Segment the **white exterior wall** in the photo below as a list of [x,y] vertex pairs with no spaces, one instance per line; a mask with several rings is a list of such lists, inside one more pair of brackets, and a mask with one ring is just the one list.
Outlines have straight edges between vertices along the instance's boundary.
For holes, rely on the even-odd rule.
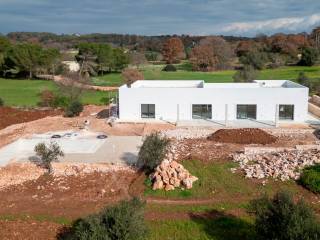
[[[236,107],[237,104],[257,104],[257,121],[275,121],[276,105],[287,104],[294,105],[294,122],[303,122],[307,119],[308,105],[308,96],[309,92],[308,88],[301,87],[285,88],[277,87],[271,88],[265,87],[233,88],[229,87],[227,88],[211,87],[209,83],[207,88],[153,88],[149,87],[145,88],[128,88],[125,86],[119,88],[119,118],[124,121],[141,121],[146,120],[141,118],[141,104],[155,104],[156,119],[169,121],[186,120],[192,120],[192,104],[212,104],[212,120],[225,121],[225,105],[228,104],[228,121],[237,120],[236,116],[237,112]],[[179,104],[179,118],[177,109]]]

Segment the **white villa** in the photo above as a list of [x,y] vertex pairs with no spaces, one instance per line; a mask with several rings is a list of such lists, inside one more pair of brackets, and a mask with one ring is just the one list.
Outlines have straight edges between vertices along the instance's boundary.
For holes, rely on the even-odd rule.
[[308,113],[308,103],[309,89],[303,86],[288,80],[257,80],[251,83],[206,83],[201,80],[181,80],[177,81],[157,80],[138,80],[129,87],[125,84],[119,88],[119,121],[126,121],[144,122],[152,120],[159,120],[171,122],[177,122],[186,121],[190,122],[199,120],[227,125],[230,123],[240,122],[244,120],[254,122],[262,122],[276,125],[280,122],[285,122],[302,123],[306,121]]

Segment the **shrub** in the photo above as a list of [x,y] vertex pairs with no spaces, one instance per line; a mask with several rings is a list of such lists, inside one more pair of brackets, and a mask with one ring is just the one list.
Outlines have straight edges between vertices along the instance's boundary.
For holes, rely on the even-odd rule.
[[300,179],[300,183],[305,187],[313,192],[318,193],[320,193],[320,164],[316,164],[318,165],[311,166],[304,169]]
[[316,218],[310,207],[307,206],[302,200],[295,204],[291,195],[285,192],[280,192],[275,195],[273,199],[266,197],[256,200],[251,203],[251,209],[256,216],[255,227],[258,239],[265,240],[302,240],[300,239],[309,240],[320,239],[320,228]]
[[135,69],[131,69],[127,68],[122,71],[122,76],[123,80],[127,85],[129,88],[135,81],[139,80],[143,80],[144,78],[144,74]]
[[53,103],[53,107],[57,107],[66,108],[70,105],[70,99],[68,97],[64,96],[55,96]]
[[52,91],[48,90],[43,90],[40,94],[40,102],[38,104],[39,106],[46,107],[53,107],[54,105],[55,97]]
[[310,80],[305,73],[306,72],[299,72],[298,79],[297,77],[297,82],[302,85],[308,87],[310,86]]
[[155,167],[156,167],[162,162],[165,157],[167,153],[168,148],[170,144],[170,140],[168,138],[164,137],[163,137],[157,132],[158,133],[153,133],[147,136],[144,140],[139,152],[138,156],[138,160],[141,165],[148,171],[153,171]]
[[311,66],[315,65],[318,59],[319,55],[318,50],[313,48],[304,48],[302,51],[302,55],[300,60],[298,64],[298,65],[303,66]]
[[249,65],[253,67],[254,69],[261,70],[263,69],[268,61],[268,57],[266,53],[256,50],[252,51],[250,51],[246,54],[241,57],[240,58],[240,62],[245,65]]
[[144,219],[144,208],[145,204],[138,199],[135,198],[129,201],[123,201],[115,206],[106,208],[99,213],[80,219],[73,223],[69,233],[61,235],[59,239],[96,240],[141,240],[146,239],[147,233],[147,228]]
[[58,144],[54,142],[53,142],[48,146],[47,147],[45,143],[40,143],[35,146],[34,150],[36,154],[40,159],[39,165],[47,170],[50,175],[52,172],[52,165],[51,165],[53,161],[57,161],[59,156],[63,157],[65,155],[64,154],[61,150]]
[[169,72],[173,72],[177,71],[176,67],[174,65],[170,64],[166,65],[162,70],[163,71]]
[[0,107],[3,106],[4,106],[4,101],[1,97],[0,99]]
[[72,101],[66,109],[65,112],[65,116],[68,117],[72,117],[79,116],[79,114],[83,111],[83,107],[82,103],[81,103],[78,101],[74,101],[73,103]]
[[236,82],[250,82],[254,80],[255,80],[258,75],[258,71],[255,70],[254,67],[253,67],[249,65],[245,65],[244,68],[236,72],[233,77],[235,83]]

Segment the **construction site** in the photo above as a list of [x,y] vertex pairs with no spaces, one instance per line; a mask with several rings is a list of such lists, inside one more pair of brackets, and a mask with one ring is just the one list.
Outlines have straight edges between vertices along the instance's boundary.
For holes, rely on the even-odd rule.
[[[148,203],[146,218],[155,221],[161,221],[172,217],[179,219],[189,218],[186,213],[178,211],[173,217],[165,210],[154,210],[154,206],[180,205],[188,207],[190,204],[198,206],[217,204],[227,199],[231,204],[238,200],[247,201],[260,192],[272,188],[272,191],[282,186],[292,188],[314,206],[318,214],[320,214],[320,196],[307,191],[295,183],[304,167],[320,163],[320,135],[317,125],[285,125],[278,128],[234,128],[202,126],[179,126],[169,123],[138,123],[110,122],[103,113],[109,112],[108,108],[101,106],[87,105],[79,117],[65,118],[59,110],[30,110],[1,107],[0,135],[0,215],[7,216],[0,223],[1,228],[7,229],[1,239],[10,239],[14,233],[21,237],[32,229],[37,231],[37,239],[43,239],[42,232],[43,228],[50,232],[50,239],[54,239],[64,225],[59,219],[63,219],[67,222],[96,211],[106,205],[135,196],[143,197]],[[140,171],[137,165],[138,153],[144,137],[153,132],[158,132],[171,140],[170,148],[165,161],[156,172],[154,185],[150,187],[144,183],[146,178]],[[216,164],[220,166],[226,166],[231,177],[221,179],[215,175],[218,186],[229,179],[236,178],[259,191],[248,193],[235,192],[229,193],[224,190],[213,190],[211,186],[202,185],[205,180],[201,178],[200,172]],[[53,141],[57,142],[66,155],[53,164],[53,175],[45,175],[45,170],[37,165],[33,148],[40,142],[49,143]],[[199,164],[196,172],[187,168],[189,163]],[[186,198],[181,198],[184,190],[191,196]],[[313,113],[318,103],[312,100]],[[229,214],[235,214],[235,209],[225,210]],[[35,216],[45,219],[39,222]],[[161,193],[168,191],[169,195]],[[19,231],[14,230],[19,225]]]

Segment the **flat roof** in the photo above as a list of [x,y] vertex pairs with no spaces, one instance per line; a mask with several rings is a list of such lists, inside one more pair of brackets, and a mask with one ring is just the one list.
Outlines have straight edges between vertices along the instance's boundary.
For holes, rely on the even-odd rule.
[[[131,88],[215,88],[219,89],[232,88],[306,88],[306,87],[296,83],[289,80],[255,80],[250,83],[205,83],[204,80],[138,80],[131,85]],[[127,85],[123,85],[122,87],[127,89]]]

